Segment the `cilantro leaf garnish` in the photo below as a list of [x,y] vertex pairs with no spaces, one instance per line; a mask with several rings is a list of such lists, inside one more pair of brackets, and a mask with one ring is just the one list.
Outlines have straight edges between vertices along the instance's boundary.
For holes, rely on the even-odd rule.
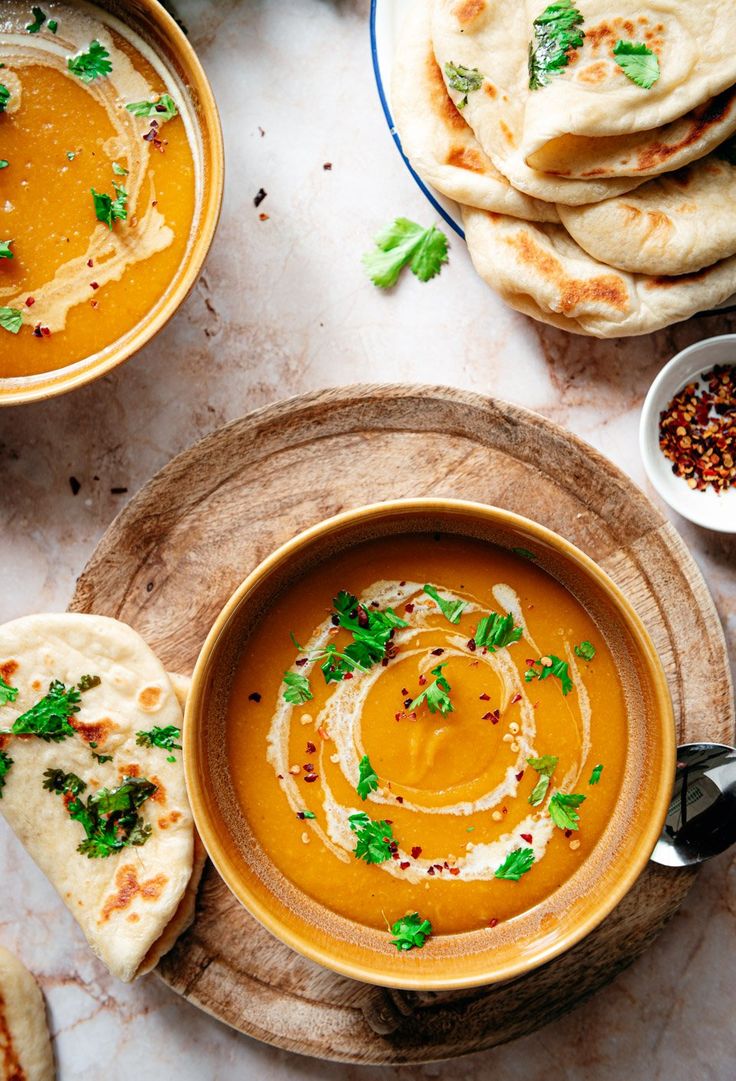
[[423,588],[425,593],[436,602],[442,613],[449,622],[456,625],[459,621],[463,611],[467,607],[467,603],[461,600],[447,600],[440,595],[436,588],[429,584],[425,584]]
[[169,94],[163,93],[156,102],[143,101],[127,104],[126,109],[134,115],[147,118],[152,117],[162,123],[171,119],[178,115],[178,109],[174,101]]
[[558,757],[548,755],[537,758],[528,758],[527,762],[539,775],[539,779],[528,799],[529,804],[533,806],[538,806],[543,802],[549,787],[550,781],[558,762]]
[[46,20],[46,15],[40,7],[34,6],[32,9],[32,14],[34,18],[34,21],[25,27],[26,31],[31,34],[35,34],[39,32]]
[[368,755],[364,755],[359,764],[359,781],[356,790],[361,799],[365,800],[370,792],[375,791],[378,787],[378,777],[371,764]]
[[649,89],[660,79],[660,70],[658,56],[644,43],[636,43],[629,41],[619,40],[613,50],[613,54],[616,62],[626,76],[639,87]]
[[421,948],[432,933],[432,926],[430,921],[421,917],[417,912],[402,917],[391,926],[392,944],[396,946],[399,951],[405,951],[415,948]]
[[16,335],[20,330],[22,325],[22,311],[8,307],[0,307],[0,328]]
[[0,159],[0,170],[7,168],[9,166],[9,162],[5,159]]
[[74,735],[75,731],[69,722],[69,718],[80,711],[80,693],[76,687],[66,688],[61,681],[55,680],[50,683],[48,694],[17,718],[10,729],[13,735],[31,734],[37,736],[47,742],[60,742]]
[[549,655],[536,662],[532,662],[532,666],[525,672],[525,681],[530,682],[537,677],[542,682],[552,675],[560,680],[563,696],[569,694],[573,689],[573,683],[569,673],[569,664],[554,655]]
[[522,875],[530,870],[535,861],[533,848],[526,847],[512,850],[494,873],[494,878],[515,881],[519,881]]
[[99,764],[103,764],[114,759],[112,755],[102,754],[92,751],[92,756]]
[[92,194],[95,213],[98,220],[108,226],[111,231],[116,220],[127,221],[127,204],[128,195],[124,188],[113,182],[116,195],[115,199],[105,193],[98,193],[94,188],[90,189]]
[[43,775],[45,779],[43,783],[43,788],[51,792],[58,794],[70,794],[76,796],[85,791],[87,787],[86,783],[77,775],[71,772],[67,773],[58,768],[50,768],[45,770]]
[[89,796],[85,802],[79,795],[58,787],[68,776],[57,770],[47,770],[49,791],[65,793],[67,810],[71,818],[81,824],[85,832],[85,838],[77,847],[78,852],[90,858],[105,858],[127,846],[141,846],[146,842],[152,831],[151,824],[145,824],[136,810],[157,791],[157,786],[145,778],[125,777],[121,785],[112,789],[103,788]]
[[290,671],[286,671],[283,677],[283,681],[286,688],[283,695],[284,700],[289,703],[295,705],[303,704],[313,699],[313,695],[308,678],[301,673]]
[[121,176],[125,176],[129,175],[129,170],[123,167],[117,162],[113,160],[112,165],[112,170],[115,175]]
[[503,648],[520,640],[522,633],[522,628],[514,625],[514,619],[511,613],[503,617],[494,612],[480,620],[473,636],[476,645],[486,649],[490,652],[495,652],[498,648]]
[[586,640],[577,645],[575,645],[574,650],[575,655],[585,660],[590,661],[596,656],[596,650],[592,643]]
[[0,241],[0,259],[6,258],[7,259],[14,259],[14,254],[9,246],[14,242],[9,240],[7,241]]
[[58,29],[58,21],[54,19],[48,21],[47,28],[51,33],[56,34]]
[[594,768],[588,783],[590,785],[596,785],[599,783],[602,772],[604,768],[602,764],[597,764]]
[[389,288],[395,285],[402,270],[407,264],[416,277],[425,282],[437,275],[448,258],[448,237],[434,226],[425,228],[405,218],[398,218],[375,237],[376,250],[366,253],[361,260],[373,284],[381,288]]
[[431,674],[435,676],[435,680],[428,684],[424,689],[409,705],[409,711],[415,710],[425,701],[431,713],[439,711],[444,715],[455,710],[448,694],[452,688],[441,672],[446,666],[446,662],[432,669]]
[[10,91],[8,89],[4,84],[0,84],[0,113],[5,111],[7,105],[10,99],[11,95]]
[[557,75],[569,64],[571,51],[582,46],[585,34],[579,27],[584,21],[583,14],[572,4],[572,0],[560,0],[548,6],[533,22],[534,37],[529,47],[529,89],[535,90],[547,85],[553,75]]
[[17,688],[11,686],[0,676],[0,706],[16,700],[19,692]]
[[0,749],[0,799],[2,799],[2,790],[5,786],[6,782],[5,779],[13,764],[13,759],[4,751]]
[[68,59],[67,64],[68,70],[85,82],[91,82],[98,78],[107,76],[112,70],[112,65],[109,59],[110,55],[106,48],[94,39],[90,44],[88,50]]
[[576,809],[587,798],[582,794],[567,794],[558,792],[552,796],[548,805],[551,818],[556,826],[563,830],[578,830],[578,824],[579,816]]
[[[181,729],[175,726],[171,725],[163,727],[155,726],[147,731],[143,730],[136,732],[136,744],[141,746],[156,747],[170,751],[177,749],[182,749],[182,745],[174,741],[181,739]],[[174,755],[169,755],[167,760],[171,762],[176,761]]]
[[402,619],[390,608],[383,611],[357,603],[357,598],[342,590],[333,600],[337,624],[350,632],[354,641],[345,648],[344,654],[353,665],[367,669],[383,659],[396,629],[408,627],[408,623]]
[[100,685],[102,681],[100,677],[96,675],[85,674],[78,680],[77,688],[82,694],[95,687]]
[[348,820],[350,828],[356,835],[356,848],[354,852],[357,858],[361,859],[370,864],[382,863],[392,857],[392,846],[395,846],[391,825],[385,821],[374,821],[364,812],[359,812],[349,816]]
[[297,817],[301,819],[315,819],[316,817],[315,813],[309,810],[303,810],[297,813]]
[[464,95],[456,107],[460,110],[467,106],[469,93],[476,91],[481,88],[484,78],[483,74],[476,69],[470,69],[452,62],[446,62],[444,71],[450,87]]

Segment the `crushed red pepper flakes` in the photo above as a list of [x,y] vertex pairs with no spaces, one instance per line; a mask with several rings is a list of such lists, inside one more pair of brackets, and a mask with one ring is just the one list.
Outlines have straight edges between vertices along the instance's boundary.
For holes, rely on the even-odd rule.
[[26,298],[25,303],[26,307],[32,307],[35,303],[35,298],[32,296],[30,296]]
[[412,603],[407,603],[404,607],[405,612],[409,613],[410,614],[414,611],[415,607],[416,606]]
[[95,281],[94,281],[90,283],[90,288],[94,289],[92,290],[96,290],[99,288],[99,284]]
[[404,802],[404,797],[400,796],[396,796],[396,800],[399,804],[403,804]]
[[521,701],[523,699],[522,698],[521,694],[517,693],[512,697],[511,702],[511,704],[515,704]]
[[489,922],[488,924],[489,928],[495,928],[498,924],[499,920],[496,918],[492,918]]
[[460,868],[454,867],[450,868],[449,869],[449,873],[454,876],[456,876],[460,874]]
[[411,850],[411,854],[413,859],[418,859],[422,852],[422,848],[419,846],[414,846]]
[[443,654],[445,650],[441,647],[437,648],[432,650],[431,654],[435,656],[439,656]]
[[516,774],[516,778],[517,782],[521,781],[524,775],[525,770],[524,772],[523,768],[521,771]]
[[490,701],[490,695],[485,692],[478,697],[482,701]]
[[526,833],[522,833],[521,835],[520,833],[521,838],[527,842],[528,844],[532,844],[533,839],[531,834]]
[[493,716],[493,712],[487,712],[487,713],[483,715],[481,719],[484,720],[491,720]]
[[659,445],[665,457],[672,462],[672,472],[685,480],[691,489],[701,491],[711,487],[721,493],[736,484],[736,365],[719,365],[702,375],[700,384],[695,380],[680,391],[659,415]]
[[318,774],[314,773],[307,773],[302,779],[307,783],[311,783],[315,782],[318,778]]
[[251,692],[248,697],[250,701],[257,703],[261,702],[262,696],[259,692]]
[[404,870],[408,869],[410,866],[410,861],[401,861],[400,863],[400,867],[403,871]]

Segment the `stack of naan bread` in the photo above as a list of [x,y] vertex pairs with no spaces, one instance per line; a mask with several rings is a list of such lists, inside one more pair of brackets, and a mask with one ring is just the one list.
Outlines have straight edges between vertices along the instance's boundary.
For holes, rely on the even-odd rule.
[[[610,337],[647,333],[721,304],[736,293],[736,140],[736,3],[707,0],[572,0],[581,17],[582,45],[567,51],[567,61],[538,89],[530,89],[529,52],[546,0],[415,0],[397,44],[391,99],[403,149],[421,178],[461,205],[469,251],[478,272],[513,307],[544,322],[576,333]],[[619,40],[643,45],[658,58],[659,76],[648,89],[629,79],[613,54]],[[453,67],[478,72],[480,85],[466,94],[450,85]]]

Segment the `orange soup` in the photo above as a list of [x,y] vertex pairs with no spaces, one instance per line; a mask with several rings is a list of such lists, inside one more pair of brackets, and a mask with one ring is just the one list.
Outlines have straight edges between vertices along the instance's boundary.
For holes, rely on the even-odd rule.
[[185,256],[196,220],[198,179],[193,131],[181,87],[160,59],[126,27],[101,9],[82,3],[46,3],[32,14],[30,4],[3,0],[0,20],[0,152],[0,378],[27,376],[51,371],[96,354],[119,340],[139,324],[163,297]]
[[[418,534],[365,542],[317,566],[275,600],[244,645],[227,710],[227,752],[237,799],[264,851],[290,881],[331,910],[373,928],[394,928],[399,949],[423,944],[411,928],[447,935],[497,925],[543,902],[585,860],[609,822],[623,775],[627,744],[625,700],[617,669],[603,635],[582,605],[522,550],[512,552],[459,536]],[[411,918],[402,935],[396,924],[408,913]]]

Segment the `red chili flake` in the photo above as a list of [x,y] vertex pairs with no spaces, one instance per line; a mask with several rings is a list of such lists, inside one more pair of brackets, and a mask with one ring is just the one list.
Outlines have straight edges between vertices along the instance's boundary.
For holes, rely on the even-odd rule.
[[322,725],[318,729],[318,733],[321,738],[325,741],[329,739],[329,735],[327,730]]
[[487,712],[487,713],[483,715],[481,719],[486,720],[490,720],[493,716],[492,712]]
[[504,815],[508,813],[508,810],[506,806],[503,806],[502,808],[502,812]]
[[270,220],[270,216],[266,213],[265,212],[261,212],[260,214],[259,212],[259,220],[263,222]]
[[439,656],[443,654],[445,650],[441,647],[439,647],[431,651],[431,654],[435,656]]
[[478,698],[482,701],[490,701],[490,695],[484,692]]
[[500,709],[496,709],[492,711],[491,718],[493,725],[498,724],[500,720]]
[[315,768],[313,764],[309,763],[303,764],[303,768],[306,773],[313,773]]
[[411,850],[411,855],[413,859],[418,859],[422,852],[422,848],[419,846],[414,846]]
[[353,679],[353,675],[352,672],[345,672],[342,677],[343,681],[349,680]]
[[422,675],[420,675],[418,681],[418,682],[420,686],[424,686],[425,685],[427,681],[426,676]]
[[91,269],[94,265],[94,261],[91,259],[90,258],[87,262],[87,266]]
[[259,692],[251,692],[248,697],[250,701],[257,703],[261,702],[262,696]]
[[306,818],[306,814],[302,811],[300,811],[296,813],[296,815],[297,819],[301,820],[305,820]]
[[307,741],[306,746],[306,754],[312,754],[316,753],[316,747],[314,743],[310,741]]
[[399,722],[402,716],[402,713],[398,712],[396,713],[395,714],[395,721]]
[[518,773],[516,774],[516,778],[517,782],[521,781],[524,775],[524,771],[523,769]]
[[401,588],[402,587],[406,585],[406,580],[402,580],[399,584]]
[[94,309],[98,309],[99,305],[98,301],[94,300],[90,300],[90,306]]
[[405,612],[406,612],[410,614],[414,611],[415,607],[416,606],[412,603],[407,603],[404,607]]
[[528,843],[528,844],[532,844],[533,839],[531,834],[523,833],[519,835],[522,836],[520,837]]
[[152,208],[153,208],[157,207],[158,203],[158,200],[152,200],[151,204]]
[[69,481],[70,487],[73,495],[76,496],[81,489],[81,485],[77,478],[73,476],[69,476]]
[[47,326],[43,326],[40,322],[35,325],[33,333],[37,338],[48,337],[52,334],[50,330]]
[[393,824],[393,820],[386,819],[386,824],[392,825]]
[[444,869],[442,864],[437,863],[433,865],[435,870],[439,871],[441,873]]
[[261,187],[255,196],[253,201],[256,208],[258,207],[267,196],[267,192]]
[[381,660],[381,666],[385,668],[388,664],[388,659],[389,658],[385,657]]
[[283,779],[283,775],[279,774],[278,773],[277,777],[279,780]]
[[95,281],[90,283],[90,286],[93,290],[97,290],[99,288],[99,284]]
[[675,396],[659,417],[659,445],[666,458],[672,462],[672,472],[683,479],[692,490],[703,491],[712,486],[718,493],[736,485],[736,365],[720,365],[703,374],[699,381],[693,381]]
[[110,494],[124,494],[128,492],[128,488],[123,486],[119,486],[115,487],[110,487]]
[[400,867],[403,871],[404,870],[408,869],[410,866],[410,861],[401,861],[400,863]]
[[435,874],[435,870],[433,866],[431,866],[427,868],[427,874],[432,876]]
[[498,924],[499,920],[496,918],[492,918],[489,922],[488,924],[489,928],[495,928]]
[[402,696],[404,696],[404,697],[408,695],[408,689],[406,688],[402,688],[401,691]]
[[297,658],[295,662],[297,667],[301,667],[305,666],[308,662],[308,658],[304,657],[305,658]]
[[323,170],[326,171],[331,171],[332,169],[332,163],[330,162],[325,162],[323,165]]
[[25,303],[26,307],[30,308],[31,307],[35,304],[35,299],[33,296],[29,296],[28,298],[27,296]]
[[522,700],[522,698],[521,694],[517,693],[512,697],[511,702],[511,704],[515,704]]
[[477,646],[475,641],[472,637],[467,643],[467,647],[470,652],[476,652]]
[[396,799],[399,804],[403,804],[404,802],[404,797],[400,796],[396,796]]
[[303,779],[307,783],[312,783],[318,779],[318,774],[314,773],[310,773],[305,775]]
[[564,832],[565,837],[568,838],[571,836],[573,831],[567,828]]
[[407,708],[411,705],[412,699],[408,696],[404,701],[404,707]]
[[528,658],[524,661],[528,668],[529,667],[533,666],[537,663],[535,659],[531,658],[532,659]]
[[456,876],[460,874],[460,868],[456,867],[451,867],[453,868],[449,868],[449,873],[454,876]]

